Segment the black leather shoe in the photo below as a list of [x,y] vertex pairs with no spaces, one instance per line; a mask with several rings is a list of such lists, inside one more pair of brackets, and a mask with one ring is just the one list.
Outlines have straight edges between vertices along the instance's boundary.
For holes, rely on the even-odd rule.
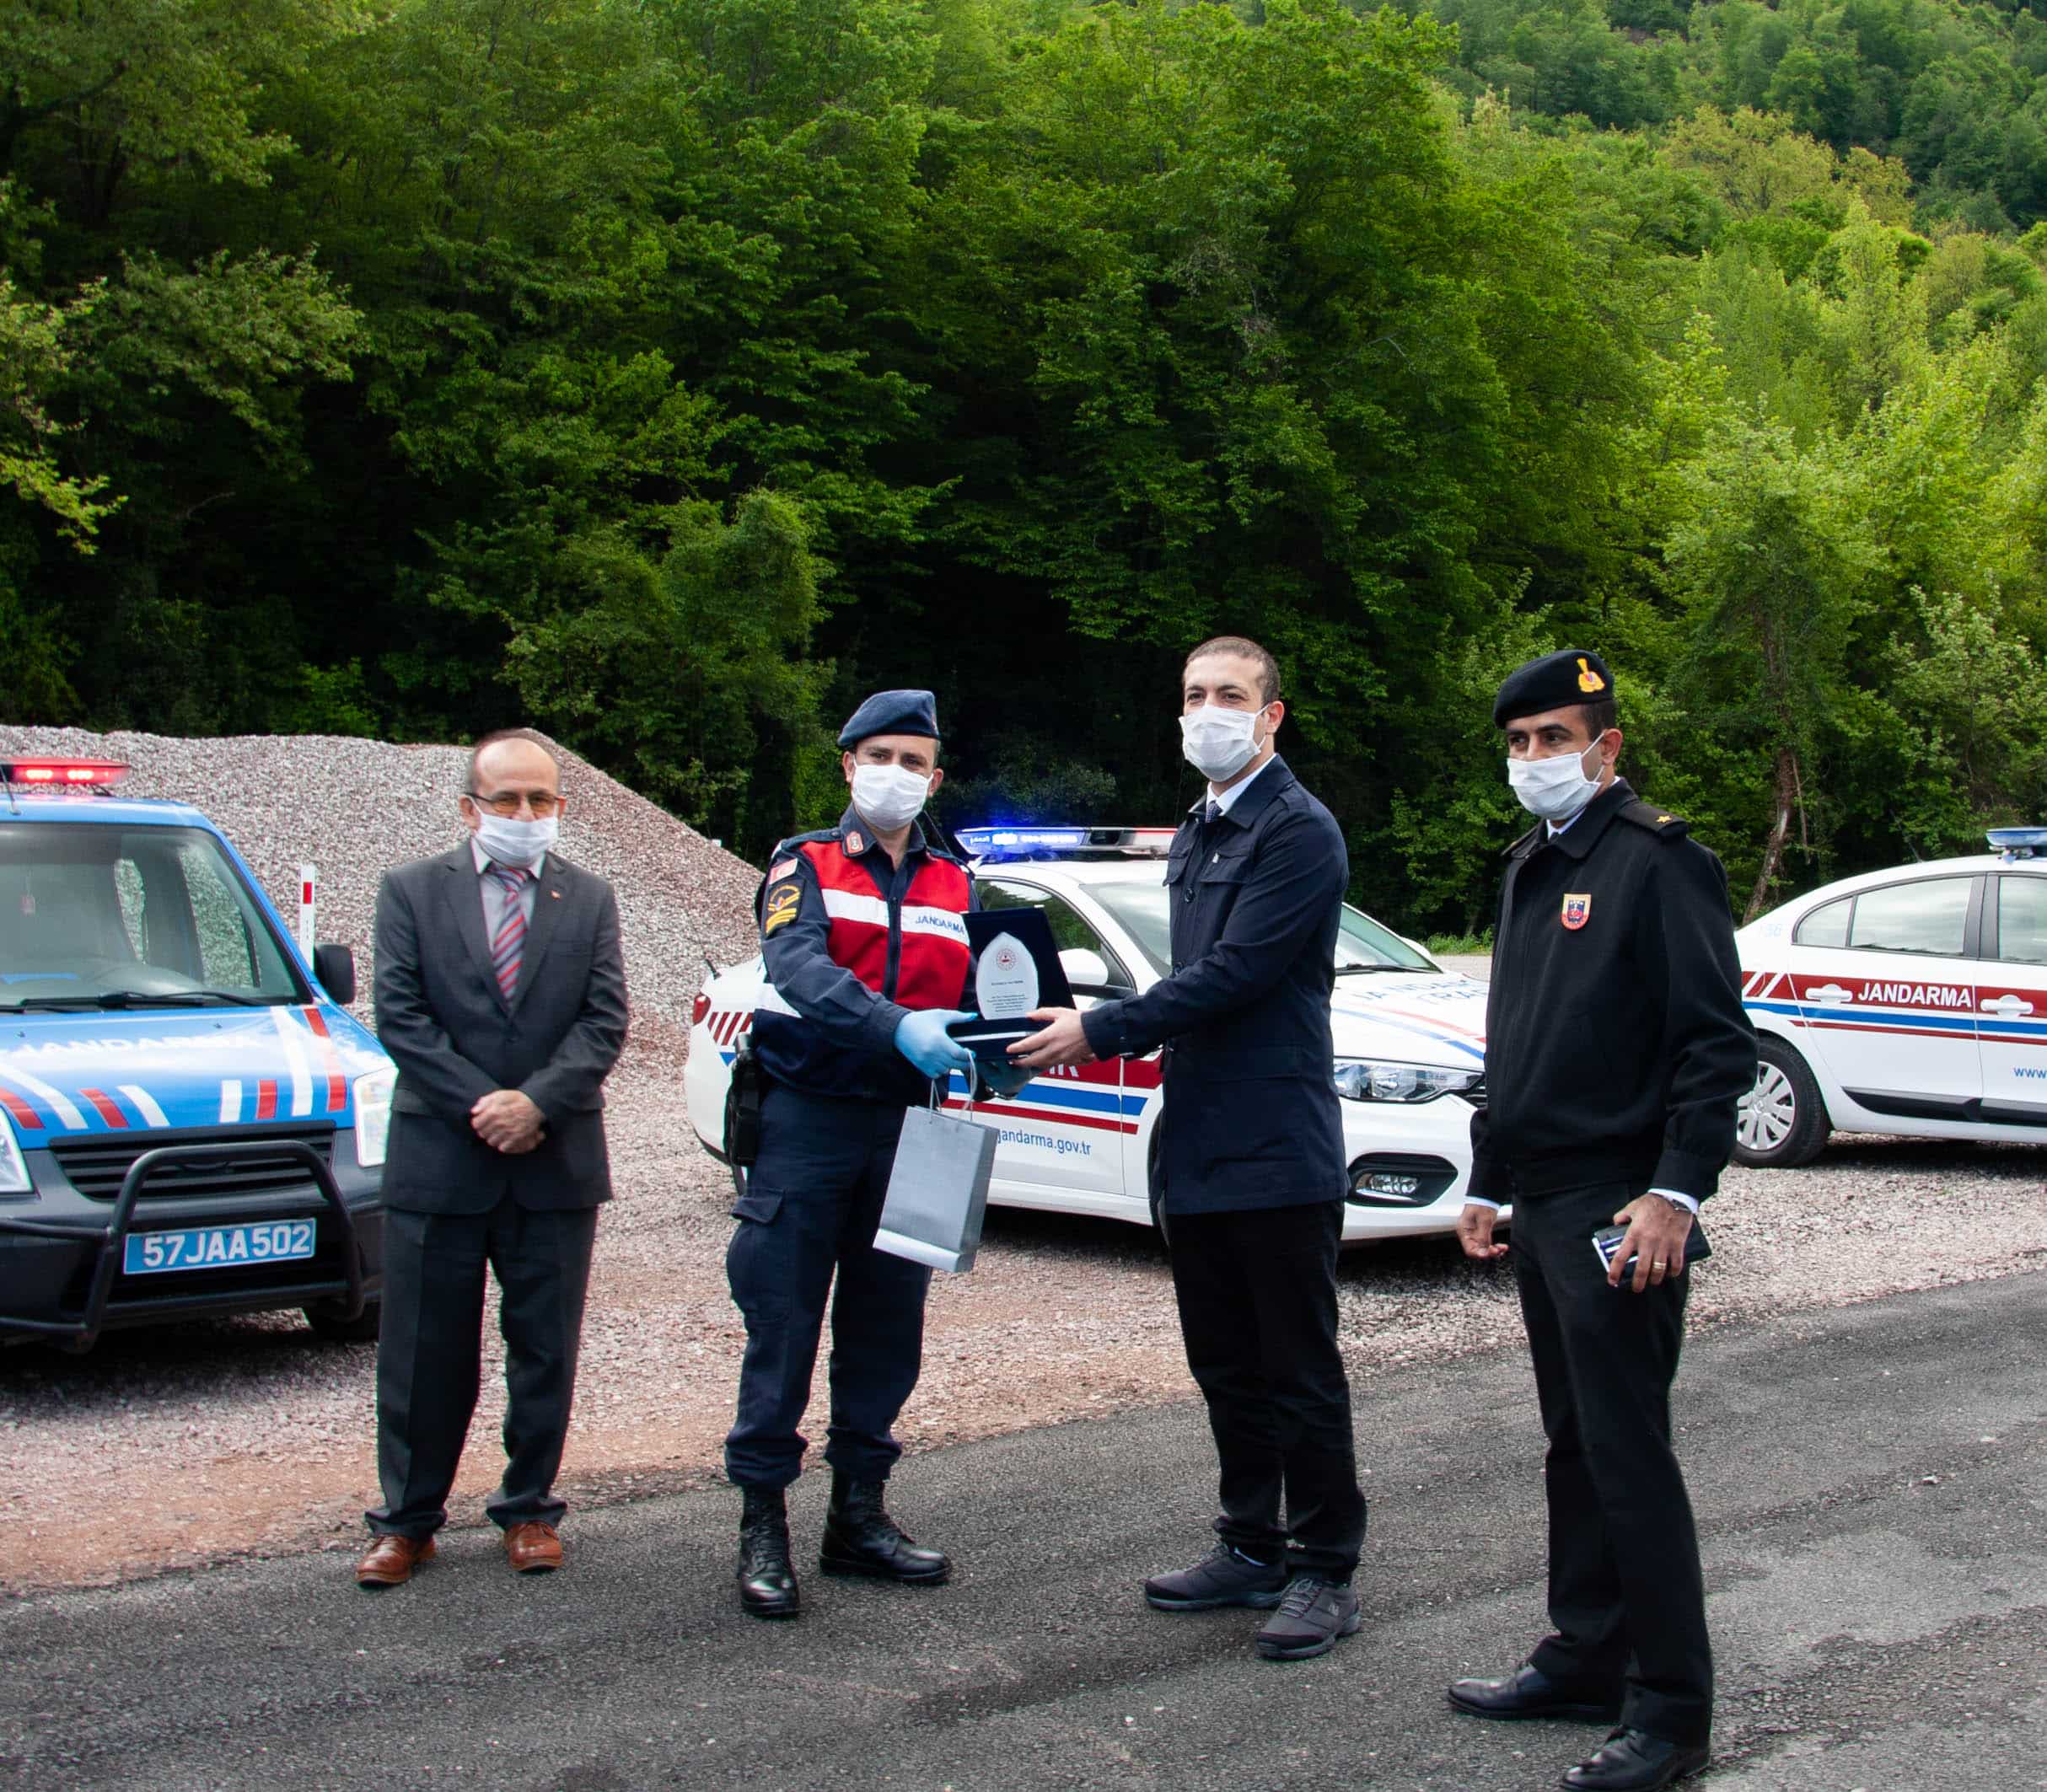
[[742,1608],[750,1615],[766,1619],[795,1618],[800,1612],[800,1591],[792,1565],[784,1494],[781,1489],[744,1489],[737,1580]]
[[1556,1720],[1614,1724],[1620,1715],[1621,1695],[1618,1687],[1606,1694],[1558,1682],[1531,1664],[1525,1664],[1505,1677],[1496,1679],[1463,1679],[1452,1682],[1446,1692],[1451,1707],[1469,1715],[1496,1720]]
[[941,1551],[920,1548],[900,1529],[884,1510],[883,1482],[855,1482],[835,1473],[820,1553],[820,1566],[828,1575],[869,1576],[911,1585],[943,1584],[949,1575],[949,1560]]
[[1711,1758],[1709,1744],[1681,1745],[1633,1728],[1620,1728],[1588,1760],[1565,1772],[1558,1784],[1567,1792],[1656,1792],[1701,1770]]
[[1189,1568],[1148,1578],[1144,1589],[1147,1602],[1158,1610],[1174,1612],[1199,1612],[1229,1607],[1268,1609],[1279,1604],[1290,1577],[1283,1559],[1265,1564],[1245,1555],[1227,1543],[1218,1541],[1206,1558]]

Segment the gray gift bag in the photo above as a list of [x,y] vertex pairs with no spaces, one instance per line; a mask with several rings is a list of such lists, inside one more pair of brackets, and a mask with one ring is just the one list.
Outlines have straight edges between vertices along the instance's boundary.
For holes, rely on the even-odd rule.
[[875,1241],[877,1248],[939,1270],[965,1271],[972,1268],[981,1238],[998,1134],[993,1128],[928,1108],[912,1108],[906,1113]]

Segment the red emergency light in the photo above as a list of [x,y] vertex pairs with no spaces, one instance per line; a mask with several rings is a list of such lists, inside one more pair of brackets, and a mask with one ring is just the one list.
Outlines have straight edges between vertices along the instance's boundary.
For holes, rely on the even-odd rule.
[[118,782],[126,775],[130,768],[126,763],[102,760],[58,759],[35,759],[0,763],[0,781],[35,788],[105,788]]

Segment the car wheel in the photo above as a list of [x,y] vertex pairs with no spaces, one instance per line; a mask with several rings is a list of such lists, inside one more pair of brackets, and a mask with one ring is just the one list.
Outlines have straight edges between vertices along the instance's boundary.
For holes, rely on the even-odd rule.
[[325,1341],[341,1343],[376,1343],[380,1333],[381,1301],[372,1301],[366,1302],[361,1313],[354,1318],[343,1318],[333,1306],[309,1306],[302,1310],[313,1333]]
[[1754,1088],[1742,1100],[1737,1122],[1737,1140],[1733,1156],[1738,1162],[1755,1167],[1790,1167],[1809,1162],[1824,1149],[1832,1128],[1817,1082],[1800,1054],[1782,1042],[1766,1036],[1758,1041],[1759,1065]]

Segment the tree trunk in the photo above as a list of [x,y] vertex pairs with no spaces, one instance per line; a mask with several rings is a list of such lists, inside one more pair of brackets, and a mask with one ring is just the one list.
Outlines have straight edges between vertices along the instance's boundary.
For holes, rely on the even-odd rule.
[[1769,892],[1781,870],[1785,845],[1794,809],[1800,807],[1801,779],[1795,750],[1787,745],[1778,748],[1775,777],[1776,813],[1760,869],[1743,917],[1743,925],[1754,920],[1765,908]]

